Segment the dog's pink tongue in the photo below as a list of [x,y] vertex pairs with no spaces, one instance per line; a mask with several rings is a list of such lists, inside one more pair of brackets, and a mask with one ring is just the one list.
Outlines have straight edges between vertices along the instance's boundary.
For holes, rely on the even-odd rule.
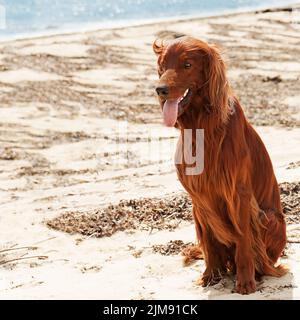
[[178,103],[179,103],[178,99],[173,99],[175,100],[166,100],[163,107],[163,116],[164,124],[169,127],[171,127],[175,125],[177,119],[178,111]]

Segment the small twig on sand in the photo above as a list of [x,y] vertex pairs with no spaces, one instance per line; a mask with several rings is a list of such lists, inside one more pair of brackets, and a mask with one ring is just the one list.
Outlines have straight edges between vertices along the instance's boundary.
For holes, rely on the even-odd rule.
[[33,244],[36,244],[34,245],[38,244],[51,240],[57,238],[56,236],[52,236],[54,237],[50,237],[44,240],[39,241]]
[[152,225],[149,232],[149,237],[151,235],[154,228]]
[[79,239],[81,240],[76,243],[78,245],[83,242],[89,239],[95,235],[97,234],[97,232],[93,232],[93,233],[86,237],[87,238]]
[[287,240],[287,243],[300,243],[300,240]]
[[31,250],[35,250],[39,247],[31,246],[25,246],[23,247],[11,248],[0,250],[0,254],[4,253],[5,252],[18,250],[27,249]]
[[28,257],[21,257],[9,260],[4,261],[0,261],[0,265],[4,265],[4,264],[20,260],[35,258],[42,259],[46,259],[49,257],[47,256],[32,256]]
[[97,232],[95,232],[91,234],[84,239],[82,240],[84,241],[89,239],[94,236]]
[[33,246],[25,246],[21,247],[17,247],[16,248],[17,244],[15,244],[10,247],[6,249],[0,250],[0,254],[1,254],[11,251],[21,250],[25,249],[32,250],[36,250],[39,248],[36,246],[35,245],[41,243],[51,240],[57,237],[54,236],[49,238],[48,238],[44,240],[39,241],[35,243],[34,244]]
[[172,213],[172,214],[165,217],[163,218],[166,219],[170,219],[171,218],[179,212],[176,212]]

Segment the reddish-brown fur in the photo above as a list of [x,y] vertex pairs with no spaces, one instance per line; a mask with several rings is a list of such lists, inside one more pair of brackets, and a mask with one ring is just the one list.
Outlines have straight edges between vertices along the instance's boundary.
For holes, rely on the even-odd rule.
[[[162,107],[165,99],[179,98],[187,88],[191,88],[193,95],[183,112],[178,118],[175,126],[181,130],[181,136],[184,129],[204,129],[204,171],[198,175],[185,175],[185,163],[176,166],[179,179],[191,197],[193,205],[193,212],[197,235],[205,258],[206,268],[201,280],[203,286],[216,283],[227,272],[237,273],[236,292],[248,295],[256,290],[255,279],[263,275],[280,276],[286,272],[282,266],[274,266],[286,245],[286,227],[281,205],[278,186],[269,155],[261,139],[246,119],[238,100],[231,91],[226,75],[225,63],[216,47],[191,37],[184,37],[163,43],[155,41],[153,48],[158,57],[159,85],[167,85],[169,89],[168,96],[163,99],[159,98]],[[182,65],[188,60],[192,66],[187,71]]]

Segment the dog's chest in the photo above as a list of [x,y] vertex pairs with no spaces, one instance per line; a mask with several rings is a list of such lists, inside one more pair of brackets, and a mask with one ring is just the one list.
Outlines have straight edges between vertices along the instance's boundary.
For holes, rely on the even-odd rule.
[[225,176],[224,169],[216,154],[214,148],[204,148],[204,143],[195,143],[194,139],[190,141],[180,138],[178,141],[175,156],[175,162],[178,178],[184,187],[191,195],[210,192],[213,190],[217,193],[219,182],[223,181]]

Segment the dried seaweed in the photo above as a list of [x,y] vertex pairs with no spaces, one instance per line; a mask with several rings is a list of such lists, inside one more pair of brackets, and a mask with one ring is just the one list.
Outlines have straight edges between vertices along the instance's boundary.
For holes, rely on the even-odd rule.
[[[96,210],[92,212],[84,212],[72,211],[64,213],[54,219],[47,221],[47,225],[51,228],[73,234],[78,233],[87,236],[101,237],[113,235],[116,231],[135,230],[151,230],[155,229],[160,230],[173,230],[183,221],[192,221],[191,206],[191,201],[188,195],[183,193],[179,194],[173,194],[163,198],[149,198],[126,200],[122,200],[116,205],[111,205],[103,209]],[[281,197],[284,212],[286,216],[287,223],[300,223],[300,182],[295,183],[284,183],[280,184]]]
[[162,255],[177,255],[183,251],[185,249],[190,246],[193,246],[193,243],[191,242],[186,243],[181,240],[172,240],[167,243],[163,245],[162,244],[154,245],[152,247],[153,252],[158,253]]

